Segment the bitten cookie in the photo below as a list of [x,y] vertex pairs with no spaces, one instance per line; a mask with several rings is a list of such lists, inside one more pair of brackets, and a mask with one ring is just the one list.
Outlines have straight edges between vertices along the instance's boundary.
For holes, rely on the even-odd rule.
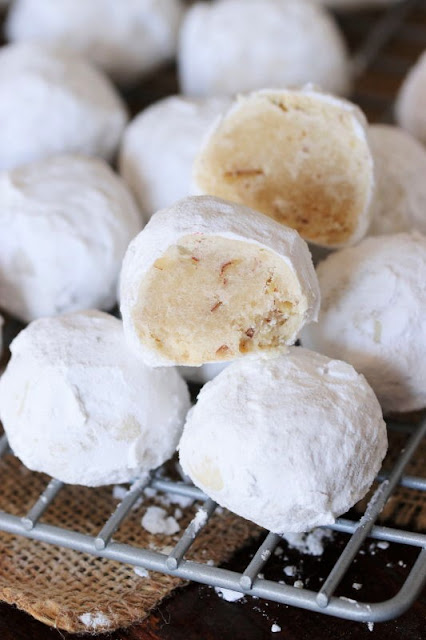
[[379,469],[387,448],[386,428],[378,401],[365,379],[349,365],[294,346],[284,355],[271,359],[246,359],[233,363],[202,389],[195,405],[189,412],[179,447],[180,462],[184,472],[208,495],[224,507],[276,533],[308,531],[314,527],[331,524],[365,495]]
[[346,47],[342,36],[331,15],[323,9],[303,0],[217,0],[211,3],[197,2],[188,11],[181,27],[178,57],[181,92],[193,96],[208,96],[227,95],[271,86],[284,87],[312,82],[333,93],[346,94],[350,91],[350,70]]
[[127,114],[124,104],[108,78],[86,61],[65,51],[35,44],[22,43],[0,47],[0,120],[2,124],[0,131],[0,170],[8,169],[56,154],[67,152],[76,152],[110,159],[115,152],[127,119]]
[[368,136],[374,159],[376,186],[373,204],[372,223],[368,234],[375,235],[394,233],[416,229],[426,234],[426,151],[423,145],[403,130],[393,126],[385,125],[371,125],[369,129]]
[[177,48],[177,38],[180,21],[184,11],[181,0],[41,0],[15,0],[10,10],[6,24],[6,35],[13,42],[29,41],[69,48],[93,62],[121,84],[134,82],[174,56]]
[[124,133],[119,158],[120,173],[133,192],[143,212],[149,217],[158,210],[170,206],[179,199],[190,195],[191,187],[192,166],[205,134],[217,117],[231,105],[231,98],[192,99],[179,96],[172,96],[159,101],[143,111],[129,124]]
[[94,310],[34,321],[11,343],[12,357],[0,382],[0,416],[13,451],[29,469],[44,472],[65,482],[93,486],[131,481],[137,475],[155,468],[171,457],[178,443],[186,413],[190,405],[186,385],[175,369],[148,369],[126,348],[120,320]]
[[0,301],[3,308],[23,321],[29,321],[38,317],[93,307],[110,308],[116,303],[118,277],[123,257],[130,241],[142,228],[143,222],[131,195],[122,181],[101,159],[69,155],[55,157],[0,174]]
[[420,57],[414,66],[410,69],[401,86],[395,104],[395,114],[397,122],[401,127],[405,129],[424,144],[426,144],[426,112],[424,108],[426,100],[426,51]]
[[302,334],[303,345],[332,357],[341,359],[353,365],[358,372],[364,374],[377,396],[385,413],[414,411],[426,407],[426,323],[425,319],[426,295],[426,237],[417,232],[412,232],[365,239],[355,247],[339,251],[331,255],[317,267],[322,297],[322,302],[318,325],[307,327]]
[[319,303],[318,285],[307,246],[297,233],[250,209],[211,197],[185,198],[173,206],[154,215],[145,228],[130,245],[124,260],[121,276],[121,308],[126,336],[134,349],[150,366],[193,365],[228,360],[258,351],[275,352],[294,342],[303,324],[316,319]]
[[207,135],[195,162],[193,176],[195,191],[213,195],[250,206],[295,229],[309,242],[326,247],[334,248],[355,243],[364,236],[370,223],[370,206],[374,185],[373,163],[366,135],[366,121],[360,110],[351,103],[317,91],[310,86],[299,90],[265,90],[239,97],[232,106],[215,124]]

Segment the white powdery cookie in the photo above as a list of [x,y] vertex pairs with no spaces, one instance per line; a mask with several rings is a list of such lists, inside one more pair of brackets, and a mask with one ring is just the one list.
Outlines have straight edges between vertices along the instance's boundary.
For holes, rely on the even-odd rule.
[[386,429],[378,401],[365,379],[349,365],[294,346],[284,355],[271,359],[247,359],[233,363],[202,389],[195,405],[189,412],[179,446],[180,464],[196,485],[221,505],[240,515],[276,533],[307,531],[315,527],[331,524],[365,495],[379,469],[387,447]]
[[333,248],[356,243],[366,234],[371,218],[370,207],[374,186],[373,162],[367,139],[365,118],[360,110],[351,102],[323,93],[309,85],[301,89],[263,90],[239,97],[208,132],[194,164],[193,179],[195,192],[210,194],[247,205],[297,230],[305,240],[317,245]]
[[6,25],[6,34],[10,41],[30,41],[68,48],[89,59],[120,83],[134,82],[174,56],[176,52],[179,25],[184,9],[180,0],[15,0],[9,13]]
[[401,127],[405,129],[424,144],[426,144],[426,112],[424,108],[426,100],[426,52],[424,52],[406,76],[399,90],[396,101],[395,108],[395,114],[397,122]]
[[180,437],[186,413],[190,405],[188,389],[175,369],[149,369],[126,348],[121,321],[101,312],[87,311],[34,321],[11,343],[12,357],[0,382],[0,416],[13,451],[29,469],[46,473],[65,482],[93,486],[131,481],[134,477],[157,467],[173,455]]
[[172,96],[159,101],[143,111],[129,124],[124,133],[119,158],[120,173],[135,195],[142,210],[148,216],[190,194],[191,186],[192,166],[205,134],[218,116],[231,105],[231,99],[224,97],[220,98],[192,99],[181,96]]
[[118,277],[123,257],[130,241],[142,228],[143,222],[131,195],[122,181],[105,162],[99,159],[68,155],[55,157],[0,174],[0,299],[2,307],[23,321],[29,321],[38,317],[58,314],[67,311],[96,307],[108,309],[116,302]]
[[426,350],[426,326],[425,317],[426,295],[426,237],[417,232],[367,238],[355,247],[339,251],[331,255],[317,267],[322,299],[319,323],[314,327],[307,327],[302,334],[303,345],[332,357],[341,359],[353,365],[358,372],[364,374],[377,396],[385,413],[414,411],[426,407]]
[[150,366],[191,365],[229,360],[257,351],[275,352],[294,342],[303,324],[315,320],[319,305],[318,285],[307,245],[297,233],[248,208],[211,197],[185,198],[170,208],[156,213],[144,229],[130,245],[123,263],[120,291],[121,308],[126,336],[134,349]]
[[0,170],[10,169],[20,165],[63,152],[76,152],[88,155],[97,155],[109,160],[115,152],[127,121],[126,109],[120,97],[106,76],[86,61],[62,50],[34,44],[23,43],[0,47],[0,120],[2,124],[0,131]]
[[332,17],[323,9],[303,0],[217,0],[213,3],[197,2],[188,10],[181,29],[178,58],[181,89],[183,93],[194,96],[225,95],[271,86],[283,87],[313,82],[333,93],[348,94],[350,87],[350,73],[347,53],[343,38]]
[[376,187],[373,205],[372,223],[368,234],[373,235],[396,233],[416,229],[426,234],[426,151],[423,145],[410,135],[400,128],[388,125],[371,125],[369,129],[368,136],[374,159]]

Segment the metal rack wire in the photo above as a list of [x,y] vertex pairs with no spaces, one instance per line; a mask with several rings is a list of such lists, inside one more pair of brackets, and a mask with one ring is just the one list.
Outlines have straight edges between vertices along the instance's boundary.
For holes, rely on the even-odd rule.
[[[168,479],[157,472],[135,481],[120,504],[95,536],[43,523],[41,518],[64,486],[59,480],[51,480],[29,511],[20,517],[0,510],[0,530],[139,567],[174,575],[192,581],[228,589],[325,614],[363,622],[383,621],[399,616],[413,603],[426,581],[426,534],[376,525],[376,522],[384,506],[398,486],[426,492],[426,478],[404,475],[404,471],[426,434],[426,419],[419,425],[388,424],[389,428],[404,432],[406,439],[405,446],[390,472],[378,476],[379,485],[360,520],[340,518],[330,529],[350,534],[349,541],[320,589],[316,591],[298,588],[263,578],[259,574],[264,569],[281,539],[279,535],[268,533],[245,570],[238,572],[189,560],[185,557],[195,539],[202,535],[217,505],[193,485]],[[373,20],[370,14],[350,25],[349,18],[342,18],[344,29],[349,32],[360,29],[367,34],[353,58],[354,71],[358,78],[365,78],[376,69],[391,76],[398,83],[413,60],[386,51],[391,39],[414,40],[420,52],[426,45],[426,4],[417,0],[405,0]],[[189,497],[199,503],[203,512],[193,519],[173,549],[168,554],[113,541],[113,534],[122,526],[136,501],[142,497],[147,486],[161,492]],[[336,597],[335,592],[367,537],[378,540],[419,548],[419,554],[402,587],[391,599],[377,603],[368,603]],[[389,120],[392,107],[392,95],[366,91],[359,82],[355,99],[372,119]],[[409,22],[414,10],[425,15],[424,29]],[[0,456],[12,455],[5,435],[0,440]]]
[[[139,567],[174,575],[188,580],[223,588],[270,600],[356,621],[373,622],[394,618],[404,612],[414,601],[426,581],[426,534],[375,525],[376,521],[386,502],[398,485],[426,492],[426,478],[404,476],[404,469],[415,454],[418,446],[426,434],[426,418],[420,425],[388,425],[406,433],[407,440],[401,454],[390,472],[379,476],[379,485],[360,521],[340,518],[329,529],[351,534],[349,541],[319,591],[298,588],[263,578],[259,575],[264,569],[282,538],[275,533],[268,533],[244,571],[238,572],[185,559],[187,553],[197,537],[201,535],[218,505],[192,485],[170,480],[155,473],[134,482],[121,502],[96,536],[90,535],[40,522],[41,517],[64,486],[62,482],[52,479],[29,511],[21,517],[0,511],[0,529],[5,532],[26,537]],[[418,557],[399,592],[392,599],[379,603],[367,603],[335,597],[334,593],[367,537],[378,540],[416,547],[420,550]],[[196,515],[169,554],[116,542],[112,538],[113,534],[123,525],[135,502],[141,498],[147,487],[163,492],[188,497],[201,504]],[[7,439],[4,435],[0,441],[0,456],[13,455],[8,446]]]

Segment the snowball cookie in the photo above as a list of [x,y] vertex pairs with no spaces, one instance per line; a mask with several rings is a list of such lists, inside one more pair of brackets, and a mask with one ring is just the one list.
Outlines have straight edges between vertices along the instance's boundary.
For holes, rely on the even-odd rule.
[[426,145],[426,112],[424,106],[426,102],[426,50],[406,76],[397,96],[395,108],[395,112],[397,123]]
[[92,307],[109,308],[116,302],[118,277],[123,257],[130,241],[142,227],[142,221],[133,199],[122,181],[103,160],[72,155],[55,157],[0,174],[0,300],[3,308],[24,322],[43,316]]
[[176,54],[178,29],[184,10],[180,0],[15,0],[10,11],[6,25],[6,34],[11,41],[32,41],[67,47],[87,58],[100,67],[120,83],[133,82]]
[[227,362],[219,362],[217,363],[207,363],[197,367],[178,367],[179,372],[183,377],[183,378],[189,382],[202,385],[213,379],[225,368],[231,363]]
[[376,188],[373,210],[372,222],[369,233],[375,235],[394,233],[416,229],[426,234],[426,151],[422,144],[410,135],[397,127],[386,125],[374,125],[369,127],[369,140],[373,155],[375,168]]
[[159,101],[143,111],[129,124],[124,133],[119,159],[120,173],[133,191],[142,210],[148,216],[163,208],[190,194],[191,179],[193,162],[200,148],[204,135],[218,116],[231,105],[231,98],[220,98],[192,99],[179,96],[172,96]]
[[202,389],[196,404],[188,415],[179,449],[181,467],[194,483],[222,506],[276,533],[308,531],[314,527],[332,524],[339,515],[345,512],[364,496],[376,476],[387,448],[386,428],[377,399],[363,376],[358,374],[350,365],[294,346],[288,353],[273,359],[246,359],[233,363]]
[[121,276],[120,300],[125,332],[131,346],[151,366],[189,365],[196,366],[204,363],[231,360],[251,352],[264,351],[275,352],[294,342],[303,324],[316,319],[319,305],[318,283],[307,246],[297,233],[248,208],[211,197],[189,197],[154,215],[145,228],[130,245],[124,260]]
[[187,386],[174,368],[150,370],[128,350],[124,341],[121,321],[99,311],[86,311],[33,321],[11,344],[12,357],[0,382],[0,416],[13,451],[29,469],[44,472],[65,482],[90,486],[131,481],[138,474],[158,467],[173,454],[178,443],[186,413],[190,405]]
[[56,49],[30,44],[16,44],[0,48],[0,120],[2,124],[0,131],[0,170],[8,169],[49,156],[64,152],[77,152],[89,155],[98,155],[110,160],[115,151],[127,120],[127,114],[123,102],[108,79],[83,59]]
[[197,2],[188,10],[181,29],[178,58],[181,89],[183,93],[194,96],[225,95],[271,86],[283,87],[313,82],[333,93],[346,94],[350,88],[348,56],[343,39],[332,17],[326,11],[303,0],[217,0],[213,3]]
[[374,390],[385,413],[414,411],[426,407],[426,351],[426,323],[425,318],[426,296],[426,237],[416,232],[366,238],[358,246],[334,253],[319,265],[317,269],[322,297],[322,303],[319,322],[315,327],[306,328],[302,335],[303,345],[332,357],[344,360],[353,365],[358,372],[363,373]]
[[208,133],[195,162],[193,175],[195,191],[210,194],[250,206],[297,230],[310,243],[332,248],[355,243],[364,236],[370,223],[370,206],[374,185],[373,163],[366,135],[366,121],[360,110],[351,103],[320,92],[308,86],[299,90],[264,90],[239,97]]

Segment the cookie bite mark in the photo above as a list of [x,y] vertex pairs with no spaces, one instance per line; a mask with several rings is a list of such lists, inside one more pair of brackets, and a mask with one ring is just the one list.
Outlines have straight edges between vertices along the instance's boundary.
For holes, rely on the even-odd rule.
[[155,214],[144,229],[131,243],[124,260],[120,280],[120,293],[124,332],[128,342],[149,367],[179,365],[198,366],[204,363],[226,362],[253,352],[277,353],[294,342],[303,325],[316,319],[319,308],[319,288],[308,247],[298,233],[249,208],[209,196],[198,196],[186,198]]
[[354,243],[366,233],[370,219],[369,208],[373,187],[373,164],[365,133],[365,123],[361,112],[349,102],[314,91],[307,90],[259,91],[238,99],[218,123],[205,142],[194,164],[194,181],[199,192],[213,195],[249,206],[298,231],[308,241],[325,247],[336,247]]
[[[296,277],[281,257],[258,245],[216,236],[201,236],[193,234],[180,238],[179,243],[168,248],[161,258],[157,259],[141,284],[137,304],[133,313],[133,319],[141,340],[162,351],[166,357],[186,365],[196,365],[206,361],[229,360],[252,351],[266,351],[283,347],[290,341],[302,322],[307,306]],[[194,266],[193,256],[196,252],[197,260]]]

